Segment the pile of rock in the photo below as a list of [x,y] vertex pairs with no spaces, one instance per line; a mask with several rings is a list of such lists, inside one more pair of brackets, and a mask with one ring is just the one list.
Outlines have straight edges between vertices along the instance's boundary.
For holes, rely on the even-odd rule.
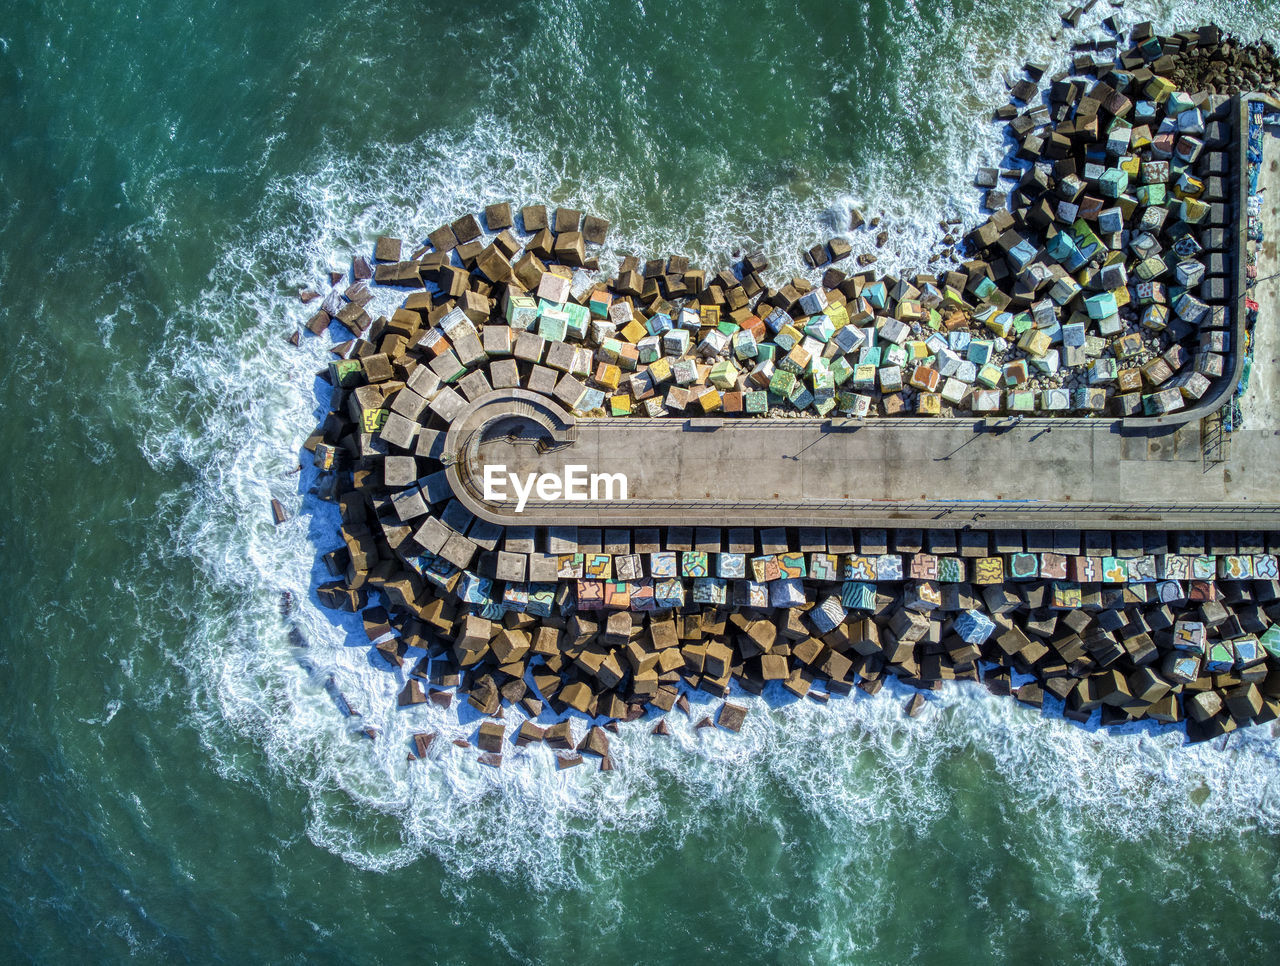
[[[577,210],[497,204],[432,231],[420,247],[386,236],[353,264],[349,286],[336,278],[308,327],[319,334],[335,321],[352,334],[323,375],[334,387],[329,413],[305,444],[321,473],[318,494],[341,508],[341,545],[323,556],[334,580],[318,588],[323,604],[362,613],[369,642],[389,665],[409,667],[402,705],[442,700],[455,687],[485,716],[516,703],[533,716],[545,707],[622,720],[678,705],[683,687],[726,696],[732,683],[757,693],[772,681],[801,696],[877,690],[890,674],[925,689],[953,679],[983,680],[999,691],[1026,674],[1017,696],[1037,705],[1049,690],[1075,718],[1102,706],[1103,722],[1191,719],[1195,738],[1280,714],[1280,549],[1257,535],[1035,534],[897,530],[768,530],[663,527],[629,530],[503,528],[474,517],[454,495],[444,462],[446,433],[495,388],[543,394],[582,414],[950,413],[960,411],[1168,413],[1202,397],[1227,369],[1229,269],[1237,232],[1229,201],[1235,109],[1219,96],[1182,93],[1156,69],[1164,58],[1215,48],[1214,28],[1173,38],[1143,36],[1092,84],[1053,78],[1048,102],[1009,118],[1024,160],[1012,201],[970,235],[973,257],[960,270],[906,279],[828,268],[819,286],[800,278],[770,289],[760,254],[711,276],[682,258],[624,259],[607,282],[589,278],[609,224]],[[410,290],[389,318],[367,312],[376,285]],[[488,764],[499,764],[504,733],[489,726],[482,736]],[[1014,96],[1031,103],[1040,88],[1030,80]],[[1000,171],[979,176],[994,191]],[[532,724],[516,740],[540,740]],[[1086,56],[1074,68],[1099,73]],[[738,710],[720,724],[741,726]]]
[[[970,259],[950,272],[903,277],[827,267],[819,285],[798,276],[773,289],[763,277],[770,263],[758,253],[711,276],[680,256],[645,261],[625,256],[611,278],[592,280],[598,261],[587,248],[604,243],[609,223],[574,210],[497,204],[434,230],[409,256],[398,238],[379,238],[373,261],[357,259],[350,288],[331,293],[309,327],[318,332],[335,319],[359,339],[342,347],[360,358],[384,354],[391,368],[426,360],[447,386],[482,377],[491,386],[518,385],[553,395],[580,415],[872,415],[973,413],[1159,415],[1193,405],[1229,372],[1238,215],[1234,203],[1236,106],[1224,95],[1183,92],[1163,71],[1187,62],[1218,63],[1219,32],[1207,27],[1162,39],[1136,29],[1133,48],[1105,67],[1086,57],[1052,80],[1043,105],[1037,65],[1012,91],[1027,109],[1001,112],[1019,146],[1017,167],[978,173],[994,215],[966,236]],[[370,283],[419,289],[390,319],[372,319],[364,310]],[[848,258],[849,243],[835,239],[809,253],[811,264],[824,265]],[[1009,192],[997,187],[1003,177],[1016,180]]]

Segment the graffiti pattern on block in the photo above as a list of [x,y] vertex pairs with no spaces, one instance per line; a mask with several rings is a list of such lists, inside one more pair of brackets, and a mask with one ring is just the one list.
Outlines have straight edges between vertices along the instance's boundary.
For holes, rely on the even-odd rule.
[[954,557],[943,557],[938,559],[937,572],[937,577],[940,582],[947,583],[963,583],[967,577],[964,558]]
[[694,578],[693,585],[693,602],[697,604],[710,605],[725,605],[727,601],[727,592],[728,584],[726,580],[712,577]]
[[1197,580],[1213,580],[1216,576],[1216,557],[1208,555],[1199,555],[1192,558],[1192,567],[1191,578]]
[[665,609],[683,606],[685,601],[684,587],[681,581],[676,579],[668,579],[655,582],[654,587],[655,598],[659,609]]
[[620,579],[629,581],[640,580],[643,576],[642,556],[636,554],[627,554],[614,557],[614,565],[616,576]]
[[1004,566],[1002,557],[987,556],[974,558],[975,584],[986,586],[1002,583],[1004,579]]
[[778,580],[781,576],[778,560],[776,555],[769,554],[752,558],[751,563],[753,576],[755,581],[764,583]]
[[584,555],[580,553],[557,555],[557,578],[562,579],[581,579],[584,574]]
[[1048,580],[1068,580],[1068,569],[1067,558],[1064,554],[1050,553],[1041,553],[1039,559],[1040,578]]
[[604,581],[582,579],[577,581],[577,605],[580,610],[586,610],[601,609],[604,605]]
[[650,573],[653,578],[658,579],[673,578],[677,576],[677,557],[675,552],[668,551],[650,553]]
[[904,569],[901,555],[893,554],[883,554],[876,557],[876,567],[877,579],[883,581],[900,581],[904,579]]
[[612,578],[612,558],[609,554],[587,554],[584,561],[584,576],[589,579],[606,580]]
[[809,576],[813,579],[819,581],[835,581],[840,579],[839,555],[815,552],[810,554],[809,561]]
[[1079,584],[1066,582],[1054,582],[1052,589],[1052,599],[1054,608],[1077,609],[1082,606],[1082,593]]
[[740,579],[746,577],[746,554],[727,552],[717,554],[717,576],[726,579]]
[[938,580],[938,559],[935,555],[924,553],[916,553],[911,558],[909,573],[911,578],[917,580]]
[[708,553],[701,551],[682,551],[681,556],[681,576],[689,578],[703,578],[709,575],[709,569]]
[[877,578],[876,557],[850,555],[846,557],[843,573],[845,580],[868,581],[874,582]]

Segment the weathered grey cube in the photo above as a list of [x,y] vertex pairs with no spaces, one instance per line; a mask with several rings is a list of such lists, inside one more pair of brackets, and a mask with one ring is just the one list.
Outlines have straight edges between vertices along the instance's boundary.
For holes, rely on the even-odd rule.
[[527,568],[526,564],[527,560],[525,554],[501,551],[497,552],[496,574],[497,578],[505,581],[518,583],[526,580]]
[[413,456],[387,456],[383,462],[383,484],[390,489],[406,487],[415,482],[417,478],[417,461]]
[[418,423],[392,411],[388,416],[386,421],[379,432],[379,436],[385,443],[398,448],[407,450],[413,446],[415,436],[419,431]]

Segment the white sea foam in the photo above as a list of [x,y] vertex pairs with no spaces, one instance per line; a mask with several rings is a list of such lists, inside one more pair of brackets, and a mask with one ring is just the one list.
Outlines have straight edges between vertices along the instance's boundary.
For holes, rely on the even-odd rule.
[[[175,320],[169,341],[137,385],[150,395],[143,449],[156,467],[189,467],[192,479],[160,508],[180,552],[195,559],[207,587],[185,654],[174,656],[190,673],[193,709],[210,755],[228,777],[250,778],[237,738],[257,741],[276,775],[307,792],[311,839],[363,868],[392,869],[432,853],[458,874],[497,870],[542,885],[583,881],[614,865],[654,860],[620,853],[618,831],[646,831],[666,843],[678,842],[712,815],[743,814],[770,821],[779,799],[799,806],[838,841],[867,836],[891,822],[926,832],[947,815],[956,794],[943,773],[958,760],[981,772],[1004,809],[1035,811],[1050,840],[1066,844],[1077,830],[1103,822],[1116,836],[1136,838],[1160,831],[1176,837],[1243,824],[1280,830],[1280,770],[1270,729],[1260,728],[1190,749],[1179,732],[1135,728],[1109,734],[1074,726],[963,684],[934,693],[920,719],[903,718],[904,693],[892,685],[875,697],[835,698],[828,705],[742,697],[752,710],[740,736],[693,725],[716,704],[696,695],[693,717],[671,714],[672,738],[652,738],[647,723],[624,725],[613,738],[617,770],[605,775],[589,764],[561,772],[548,748],[508,749],[501,769],[487,768],[451,740],[472,735],[475,721],[465,708],[395,708],[405,672],[390,673],[371,657],[357,618],[320,609],[310,591],[325,576],[317,556],[335,543],[336,509],[305,495],[314,473],[295,471],[301,444],[324,409],[313,374],[325,364],[328,340],[308,338],[296,349],[282,337],[311,313],[292,295],[386,231],[417,239],[439,224],[496,199],[570,201],[615,217],[609,252],[670,253],[725,259],[749,237],[791,271],[799,267],[796,253],[829,223],[847,221],[849,206],[886,213],[888,226],[925,226],[893,237],[884,264],[920,268],[935,243],[939,210],[976,221],[973,168],[998,159],[1002,142],[984,117],[1003,97],[1002,64],[1032,58],[1048,48],[1043,10],[1021,19],[1028,30],[1013,53],[999,46],[951,66],[933,86],[923,83],[924,52],[902,83],[961,106],[911,196],[891,164],[861,173],[825,204],[783,184],[752,195],[710,188],[709,218],[697,223],[619,220],[638,184],[569,170],[562,154],[522,144],[496,117],[478,122],[470,135],[380,147],[377,172],[337,156],[272,187],[259,223],[228,243],[206,291]],[[1083,906],[1096,885],[1096,867],[1063,865]],[[406,763],[412,732],[438,733],[428,761]],[[361,716],[344,719],[324,684],[331,678]],[[269,522],[272,496],[295,514],[278,529]],[[980,50],[976,35],[952,24],[956,48]],[[1130,19],[1174,4],[1129,4]],[[301,652],[289,642],[293,620],[309,646]],[[287,620],[277,610],[286,590],[295,603]],[[390,309],[395,293],[380,293],[375,309]],[[848,938],[853,950],[872,940],[860,932]],[[509,734],[521,718],[507,710]]]

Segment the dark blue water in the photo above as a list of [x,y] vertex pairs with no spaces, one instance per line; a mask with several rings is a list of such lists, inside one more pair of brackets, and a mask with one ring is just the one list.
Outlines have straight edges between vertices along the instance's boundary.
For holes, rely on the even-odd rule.
[[[670,742],[628,728],[615,738],[617,772],[557,771],[543,748],[485,770],[446,740],[469,732],[453,711],[394,711],[395,681],[347,637],[354,630],[307,601],[317,544],[333,525],[293,468],[320,405],[314,378],[325,347],[282,338],[309,314],[293,294],[385,232],[416,236],[489,201],[568,203],[609,217],[613,252],[688,252],[714,271],[738,245],[764,246],[786,272],[857,205],[895,230],[881,264],[920,268],[937,241],[939,216],[977,217],[972,170],[999,157],[1002,142],[985,118],[1003,96],[1006,69],[1067,50],[1054,4],[880,0],[843,3],[597,2],[430,4],[121,5],[77,2],[14,5],[0,27],[0,100],[8,141],[0,160],[0,315],[11,349],[0,379],[5,505],[0,534],[8,594],[1,651],[0,958],[6,962],[476,962],[826,962],[1263,961],[1276,943],[1280,764],[1266,728],[1188,750],[1174,733],[1095,734],[961,686],[937,693],[920,719],[906,721],[899,692],[820,705],[754,706],[742,736],[700,730],[676,714]],[[1276,30],[1278,4],[1130,2],[1120,16],[1186,26],[1210,14],[1245,36]],[[339,712],[323,685],[330,674],[381,736],[371,743]],[[439,757],[408,766],[406,736],[415,730],[441,731]],[[309,653],[292,648],[277,600],[292,590]],[[269,521],[272,496],[294,515],[278,530]]]

